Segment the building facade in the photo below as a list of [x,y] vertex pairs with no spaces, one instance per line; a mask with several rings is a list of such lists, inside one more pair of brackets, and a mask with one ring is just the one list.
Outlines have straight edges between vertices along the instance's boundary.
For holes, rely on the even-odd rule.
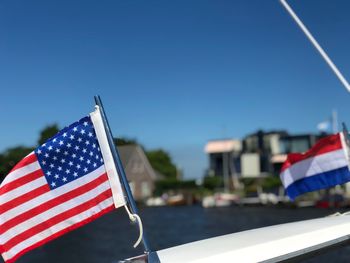
[[240,140],[230,139],[223,140],[213,140],[208,142],[205,147],[205,151],[209,157],[209,168],[207,172],[207,176],[219,176],[223,178],[225,187],[227,190],[235,187],[237,175],[241,172],[240,161],[239,155],[242,149],[242,144]]
[[287,154],[293,152],[304,152],[311,148],[319,139],[328,134],[309,134],[289,135],[285,130],[271,131],[267,132],[261,130],[248,135],[242,140],[233,139],[217,140],[213,140],[208,142],[205,147],[205,151],[208,155],[209,159],[209,167],[207,175],[229,177],[234,175],[238,178],[256,178],[263,177],[267,175],[279,175],[281,167],[287,157]]
[[155,186],[155,181],[161,177],[158,172],[156,173],[150,164],[142,148],[138,145],[127,145],[123,146],[117,146],[130,187],[134,197],[138,201],[142,201],[152,196]]
[[241,177],[253,178],[258,177],[269,174],[273,171],[273,166],[271,163],[271,157],[281,153],[280,142],[282,137],[289,135],[286,131],[271,131],[267,132],[260,130],[255,133],[251,134],[247,136],[243,139],[243,148],[241,154],[241,164],[242,170]]

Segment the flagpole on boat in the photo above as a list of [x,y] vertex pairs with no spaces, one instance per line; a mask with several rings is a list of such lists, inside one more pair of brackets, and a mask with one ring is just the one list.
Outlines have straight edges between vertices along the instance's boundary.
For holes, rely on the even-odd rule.
[[[348,153],[346,154],[349,154],[348,151],[350,148],[350,139],[349,132],[345,123],[343,121],[342,123],[342,130],[345,142],[345,144],[346,144],[348,148],[346,152]],[[349,162],[349,166],[350,168],[350,164]]]
[[335,108],[332,112],[332,129],[334,134],[337,133],[338,133],[338,116],[337,111]]
[[319,44],[310,32],[296,14],[286,1],[287,0],[280,0],[280,2],[284,7],[297,24],[307,37],[320,54],[344,86],[347,90],[349,93],[350,91],[350,85],[343,75],[324,50]]
[[[116,167],[118,173],[122,184],[124,188],[127,201],[130,207],[131,212],[134,214],[138,214],[138,210],[129,185],[121,160],[120,156],[116,147],[113,140],[113,137],[104,109],[100,96],[94,96],[95,102],[97,106],[99,106],[104,127],[105,127],[107,139]],[[148,257],[149,262],[157,262],[156,259],[158,258],[156,254],[152,252],[147,239],[144,232],[143,233],[142,238],[142,242],[144,247],[144,251],[148,254],[149,258]],[[150,256],[152,256],[153,261],[150,260]]]

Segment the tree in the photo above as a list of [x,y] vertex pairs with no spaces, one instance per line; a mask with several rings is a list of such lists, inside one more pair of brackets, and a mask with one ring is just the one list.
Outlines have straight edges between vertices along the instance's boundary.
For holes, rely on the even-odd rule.
[[57,124],[51,124],[53,125],[49,125],[43,129],[40,133],[40,136],[38,141],[38,145],[40,145],[44,144],[47,140],[55,135],[59,132],[59,128]]
[[282,184],[280,179],[279,176],[267,176],[263,181],[262,186],[264,189],[269,190],[280,187]]
[[[4,152],[0,154],[0,181],[2,181],[4,177],[5,176],[12,170],[15,165],[27,155],[34,150],[34,147],[17,146],[17,147],[10,148],[8,149]],[[38,139],[38,144],[41,145],[50,138],[56,134],[59,130],[57,123],[46,127],[40,132],[39,141]]]
[[218,176],[205,176],[203,182],[203,187],[209,190],[211,190],[213,191],[219,188],[222,188],[223,186],[223,178]]
[[136,145],[138,144],[136,140],[135,139],[123,138],[114,138],[113,140],[115,145],[117,146],[132,145]]
[[166,179],[159,180],[155,182],[155,188],[154,195],[159,196],[166,192],[171,190],[179,192],[183,191],[196,189],[197,187],[195,180],[191,180],[181,181],[175,178],[164,178]]
[[176,176],[176,167],[172,162],[170,155],[162,149],[157,149],[159,150],[148,151],[147,150],[146,155],[152,167],[163,175],[168,178],[175,178]]
[[4,153],[0,154],[0,180],[2,181],[4,176],[6,176],[18,162],[22,159],[32,151],[34,150],[34,148],[22,146],[18,146],[13,148],[7,149]]

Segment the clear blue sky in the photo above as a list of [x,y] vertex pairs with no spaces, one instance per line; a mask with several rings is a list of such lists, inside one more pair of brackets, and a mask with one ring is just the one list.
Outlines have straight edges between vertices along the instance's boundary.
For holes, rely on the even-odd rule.
[[[316,132],[316,124],[328,118],[333,107],[339,111],[339,120],[350,122],[350,97],[330,70],[277,0],[205,1],[113,1],[32,1],[0,1],[0,72],[1,110],[0,151],[19,144],[32,145],[37,141],[39,131],[46,125],[57,122],[61,126],[67,125],[94,109],[93,95],[101,94],[115,136],[124,136],[135,138],[149,149],[162,148],[170,152],[177,164],[182,167],[187,178],[199,178],[207,166],[207,159],[202,150],[207,140],[224,136],[239,138],[258,129],[285,129],[292,133]],[[289,2],[344,74],[350,79],[349,41],[350,2],[345,0],[294,0]]]

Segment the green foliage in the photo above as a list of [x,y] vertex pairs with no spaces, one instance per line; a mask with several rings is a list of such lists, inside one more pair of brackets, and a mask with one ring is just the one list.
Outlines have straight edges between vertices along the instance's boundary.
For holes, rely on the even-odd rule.
[[44,128],[40,133],[39,139],[38,141],[38,145],[41,145],[47,141],[47,140],[55,135],[59,132],[59,128],[57,124],[53,124]]
[[223,178],[218,176],[205,176],[203,182],[203,186],[205,189],[212,190],[212,191],[219,188],[223,187]]
[[0,155],[0,180],[2,180],[12,169],[17,163],[32,151],[35,149],[33,148],[21,146],[16,147],[12,148],[6,150],[5,152]]
[[242,178],[241,180],[242,182],[245,186],[246,187],[256,187],[257,183],[257,178]]
[[183,190],[196,189],[197,187],[195,181],[196,180],[190,180],[182,181],[178,180],[175,178],[167,178],[162,180],[156,181],[154,194],[159,196],[160,195],[166,192],[171,190],[174,191],[179,191]]
[[138,144],[136,140],[135,139],[123,138],[114,138],[113,141],[114,139],[114,144],[117,146],[132,145],[136,145]]
[[172,162],[170,155],[166,152],[164,150],[158,149],[159,150],[155,150],[146,152],[146,155],[152,167],[163,175],[168,178],[175,178],[176,176],[176,167]]
[[265,178],[264,179],[262,185],[263,188],[267,190],[269,190],[275,188],[276,188],[282,185],[281,182],[280,178],[277,176],[269,176]]
[[[6,150],[6,151],[0,154],[0,180],[2,181],[4,177],[5,176],[11,171],[16,164],[28,154],[35,149],[32,147],[18,146]],[[46,127],[40,132],[38,143],[40,145],[42,144],[48,139],[55,135],[59,130],[57,123]]]

